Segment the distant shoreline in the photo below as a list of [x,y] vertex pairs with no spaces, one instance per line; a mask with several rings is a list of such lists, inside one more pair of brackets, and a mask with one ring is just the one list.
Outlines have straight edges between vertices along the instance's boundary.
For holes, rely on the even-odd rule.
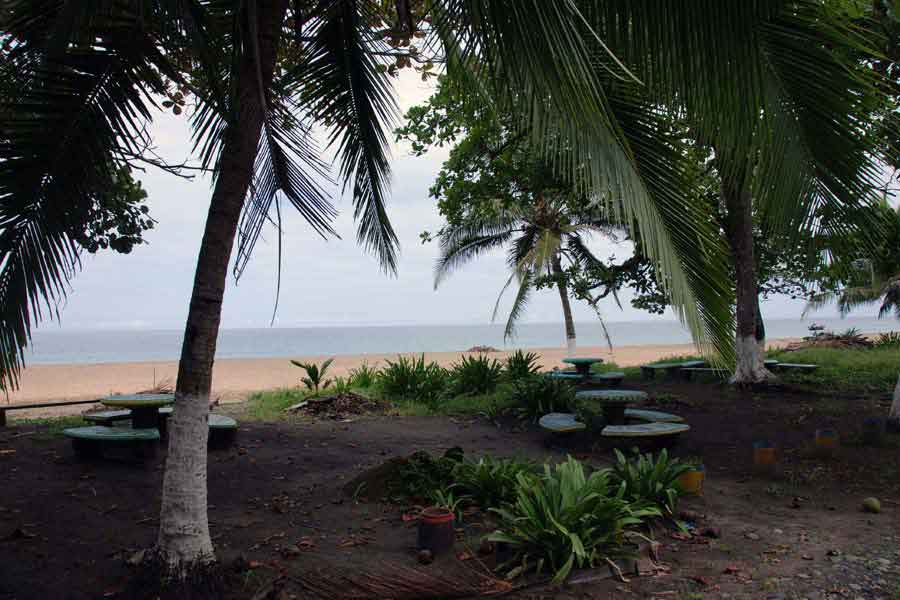
[[[10,403],[49,402],[98,398],[113,393],[129,393],[152,387],[154,383],[166,380],[173,384],[177,373],[177,361],[145,361],[137,362],[74,364],[38,364],[27,367],[23,373],[19,390],[9,395]],[[289,363],[290,358],[318,362],[331,357],[327,355],[283,358],[220,359],[215,362],[213,381],[213,396],[224,402],[239,402],[255,391],[296,386],[302,371]],[[583,347],[578,349],[578,356],[597,356],[623,367],[639,365],[666,357],[697,353],[693,344],[657,344],[614,347],[611,353],[607,347]],[[365,362],[373,366],[398,357],[396,353],[337,355],[328,373],[330,377],[345,376],[349,370]],[[540,355],[540,364],[546,369],[565,366],[561,361],[566,355],[566,348],[527,348]],[[426,352],[425,358],[447,366],[468,352]],[[14,413],[14,417],[80,413],[84,407],[77,407],[63,408]],[[769,347],[781,347],[800,338],[770,339]],[[514,350],[491,352],[489,356],[502,360]]]

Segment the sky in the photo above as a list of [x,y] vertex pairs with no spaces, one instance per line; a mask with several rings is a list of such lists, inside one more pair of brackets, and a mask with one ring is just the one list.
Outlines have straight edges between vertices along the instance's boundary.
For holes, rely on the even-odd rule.
[[[422,244],[418,236],[425,230],[436,230],[442,224],[434,200],[428,197],[428,189],[447,155],[447,149],[437,149],[422,157],[409,156],[408,147],[394,146],[389,214],[402,245],[397,277],[385,276],[374,257],[356,244],[350,198],[332,189],[339,214],[334,226],[342,239],[321,240],[295,212],[285,211],[281,297],[274,327],[392,324],[488,324],[497,295],[508,275],[502,253],[484,256],[457,271],[436,290],[433,286],[433,268],[437,253],[436,243]],[[60,323],[42,323],[40,330],[139,329],[181,329],[185,323],[195,264],[212,190],[208,177],[187,181],[157,170],[134,174],[149,193],[148,205],[157,225],[144,235],[146,242],[126,256],[107,251],[83,257],[83,270],[72,280],[72,288],[60,312]],[[222,328],[270,327],[276,288],[276,240],[272,228],[266,231],[240,281],[229,276],[223,309]],[[157,153],[177,164],[190,156],[188,111],[180,117],[161,113],[151,128]],[[533,296],[523,322],[561,322],[558,294],[545,290]],[[403,111],[429,97],[431,85],[406,72],[397,83],[399,103]],[[610,300],[602,309],[607,321],[674,319],[670,313],[659,318],[629,306],[625,293],[621,310]],[[766,318],[800,318],[803,303],[777,297],[765,303],[763,311]],[[631,254],[629,245],[596,240],[594,248],[602,258],[614,254],[621,260]],[[596,319],[588,306],[574,304],[576,322]],[[816,314],[825,318],[836,314],[828,309]],[[512,302],[511,293],[501,308]]]

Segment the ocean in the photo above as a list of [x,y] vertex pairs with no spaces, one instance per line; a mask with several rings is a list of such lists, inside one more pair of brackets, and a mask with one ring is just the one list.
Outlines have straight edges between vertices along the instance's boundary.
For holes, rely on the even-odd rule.
[[[217,358],[258,358],[436,351],[462,351],[476,345],[487,345],[501,349],[516,348],[561,347],[565,345],[562,323],[524,323],[519,326],[516,338],[505,343],[501,324],[468,325],[404,325],[237,329],[221,329],[217,347]],[[177,360],[181,350],[182,330],[99,330],[57,331],[42,329],[34,332],[32,347],[26,353],[26,364],[106,363]],[[608,322],[607,326],[614,346],[689,343],[692,337],[678,322],[665,320],[650,321]],[[900,324],[894,319],[848,318],[844,319],[771,319],[766,322],[768,338],[800,337],[807,335],[810,323],[819,323],[834,331],[842,331],[852,327],[867,332],[899,330]],[[602,346],[606,344],[600,324],[596,322],[576,323],[579,346]]]

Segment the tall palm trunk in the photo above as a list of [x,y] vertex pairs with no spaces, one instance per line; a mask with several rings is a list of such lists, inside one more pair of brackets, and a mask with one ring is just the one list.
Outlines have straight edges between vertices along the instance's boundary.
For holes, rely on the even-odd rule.
[[[226,131],[218,177],[215,184],[199,255],[184,337],[176,389],[176,408],[170,421],[168,454],[164,479],[158,546],[160,553],[175,577],[185,578],[194,567],[214,562],[215,558],[208,527],[207,504],[207,448],[209,400],[213,365],[228,267],[242,207],[250,184],[265,111],[263,99],[272,80],[279,34],[288,0],[267,0],[251,4],[242,17],[243,39],[246,45],[238,73],[237,115]],[[258,44],[253,44],[251,34],[258,31]],[[256,17],[256,27],[251,27],[250,19]],[[258,48],[259,57],[254,56],[254,48]]]
[[567,348],[567,352],[570,357],[576,355],[577,346],[576,335],[568,293],[560,260],[558,254],[552,258],[552,270],[557,282],[557,286],[560,296],[563,312],[565,325]]
[[898,376],[897,384],[894,391],[892,404],[891,405],[889,415],[889,419],[899,426],[900,424],[900,376]]
[[734,258],[736,275],[736,338],[735,342],[736,362],[735,371],[731,379],[732,383],[752,383],[766,380],[774,377],[765,367],[763,360],[764,331],[762,327],[758,296],[758,286],[756,276],[753,237],[752,197],[741,178],[735,180],[723,180],[722,193],[728,213],[727,228],[729,241]]

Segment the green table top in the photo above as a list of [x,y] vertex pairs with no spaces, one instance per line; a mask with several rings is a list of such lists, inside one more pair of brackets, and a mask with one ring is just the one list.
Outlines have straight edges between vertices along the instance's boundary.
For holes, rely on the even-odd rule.
[[602,363],[604,359],[593,357],[573,357],[571,358],[564,358],[561,362],[574,365],[589,365],[597,363]]
[[625,404],[641,400],[645,400],[648,396],[645,392],[633,390],[588,390],[576,392],[576,400],[596,400],[605,403],[620,403]]
[[105,398],[101,401],[104,405],[108,406],[128,408],[148,408],[159,407],[174,404],[175,394],[132,394],[130,395],[112,395]]
[[80,439],[98,441],[151,441],[160,439],[159,431],[155,428],[143,429],[122,428],[101,426],[88,426],[84,427],[69,428],[62,430],[65,437]]

